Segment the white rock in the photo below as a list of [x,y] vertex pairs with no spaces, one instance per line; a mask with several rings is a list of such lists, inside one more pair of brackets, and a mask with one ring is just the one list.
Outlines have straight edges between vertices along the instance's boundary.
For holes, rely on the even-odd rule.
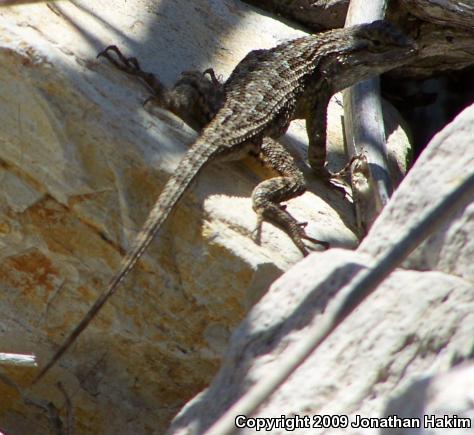
[[[474,286],[471,273],[473,262],[472,204],[451,219],[431,240],[437,240],[435,260],[428,265],[434,270],[398,270],[392,273],[367,300],[363,302],[257,411],[253,417],[310,416],[311,422],[314,415],[345,415],[353,422],[360,418],[375,418],[384,416],[387,402],[403,396],[409,388],[415,389],[411,393],[424,413],[468,415],[467,404],[472,394],[471,382],[457,382],[451,393],[461,400],[449,403],[449,392],[439,404],[435,398],[416,398],[419,380],[449,371],[452,366],[472,357],[474,345]],[[172,423],[169,434],[200,434],[209,426],[254,383],[278,369],[280,359],[306,336],[309,326],[317,323],[328,302],[360,268],[368,267],[412,225],[426,209],[448,193],[451,186],[474,172],[474,106],[471,106],[435,137],[413,168],[377,221],[357,253],[333,249],[323,253],[315,253],[296,265],[275,282],[234,333],[221,369],[208,388],[184,407]],[[346,428],[305,428],[296,432],[310,434],[342,433],[357,434],[380,433],[378,429],[354,428],[350,426]],[[419,258],[427,257],[431,241],[405,264],[418,268]],[[433,386],[433,392],[450,381],[450,374]],[[288,433],[283,429],[273,429],[272,434]],[[253,429],[241,429],[241,433],[254,433]]]
[[452,435],[466,435],[474,433],[474,411],[472,405],[474,398],[474,364],[465,363],[460,367],[456,367],[448,372],[434,376],[428,376],[413,383],[400,396],[393,399],[389,402],[385,411],[385,416],[394,415],[416,419],[414,424],[419,423],[419,429],[385,429],[380,431],[380,435],[410,435],[414,434],[427,435],[439,435],[448,433]]
[[[429,146],[420,156],[413,169],[404,180],[402,186],[395,194],[383,213],[374,224],[369,235],[359,247],[359,251],[377,256],[382,253],[395,242],[408,223],[413,222],[430,206],[435,203],[454,186],[474,171],[474,105],[463,111],[455,120],[434,137]],[[474,283],[474,204],[471,204],[455,216],[443,229],[432,236],[414,253],[406,263],[406,267],[418,270],[435,270],[461,277]]]

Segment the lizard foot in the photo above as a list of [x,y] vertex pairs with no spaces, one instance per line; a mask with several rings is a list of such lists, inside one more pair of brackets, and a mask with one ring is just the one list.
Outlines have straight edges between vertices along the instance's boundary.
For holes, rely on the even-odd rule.
[[308,223],[306,222],[299,222],[285,210],[286,207],[273,204],[267,204],[264,209],[256,210],[257,214],[257,223],[256,227],[252,232],[252,238],[258,243],[260,243],[261,231],[262,225],[265,220],[274,224],[286,232],[300,251],[302,252],[303,256],[307,256],[309,253],[309,249],[302,240],[306,240],[315,245],[321,245],[324,249],[328,249],[330,246],[328,242],[311,237],[306,233],[305,228]]
[[363,154],[359,154],[353,157],[352,157],[350,161],[340,170],[336,172],[331,172],[325,167],[322,171],[322,177],[330,180],[334,180],[339,181],[346,184],[350,186],[350,180],[352,168],[354,163],[366,159],[366,158]]
[[[163,92],[163,86],[155,76],[153,73],[146,72],[142,70],[138,61],[135,57],[127,57],[123,55],[119,48],[115,45],[108,45],[105,49],[98,53],[97,58],[104,57],[118,69],[125,72],[130,75],[135,76],[143,80],[153,93],[153,94],[158,95]],[[115,52],[115,56],[111,54]]]
[[328,170],[326,166],[316,171],[317,176],[322,179],[325,183],[329,184],[333,188],[335,188],[339,191],[346,196],[347,190],[351,188],[351,179],[353,167],[353,163],[366,159],[362,153],[351,158],[351,160],[340,170],[336,172],[332,172]]
[[[109,45],[103,50],[97,54],[97,58],[104,57],[111,63],[119,69],[130,74],[135,74],[140,71],[142,71],[137,59],[134,57],[125,57],[120,50],[116,45]],[[114,58],[111,52],[117,56],[118,60]]]

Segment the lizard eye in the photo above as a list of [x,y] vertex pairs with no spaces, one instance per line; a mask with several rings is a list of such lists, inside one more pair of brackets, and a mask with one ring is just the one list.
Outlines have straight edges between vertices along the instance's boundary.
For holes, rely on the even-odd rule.
[[374,39],[371,39],[368,44],[368,50],[374,52],[380,52],[382,49],[383,51],[383,45],[381,40],[379,39]]

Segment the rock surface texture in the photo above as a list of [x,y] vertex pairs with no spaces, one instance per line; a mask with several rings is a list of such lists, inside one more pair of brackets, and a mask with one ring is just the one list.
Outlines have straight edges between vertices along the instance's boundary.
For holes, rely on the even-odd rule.
[[[182,70],[213,68],[225,78],[250,49],[269,47],[303,33],[234,0],[113,0],[104,4],[77,0],[23,5],[0,9],[0,280],[1,352],[34,353],[42,365],[81,318],[117,268],[121,258],[195,133],[173,114],[157,109],[152,116],[142,105],[148,94],[142,85],[94,56],[106,46],[115,43],[128,55],[136,56],[145,70],[155,72],[166,85],[171,85]],[[209,167],[191,189],[121,290],[113,297],[63,360],[39,385],[29,388],[35,368],[0,366],[0,433],[54,433],[54,423],[47,413],[49,401],[66,425],[68,408],[72,411],[76,433],[112,434],[163,433],[183,404],[210,383],[225,353],[225,364],[209,389],[193,400],[174,421],[172,433],[209,424],[246,386],[272,368],[280,353],[303,333],[313,313],[323,308],[339,283],[345,282],[353,272],[370,264],[406,223],[441,194],[448,180],[473,168],[472,124],[460,117],[456,131],[465,132],[464,142],[434,144],[405,184],[393,207],[385,212],[357,253],[336,249],[309,257],[275,285],[252,310],[272,282],[302,257],[285,233],[265,223],[260,246],[250,236],[256,222],[249,197],[257,182],[270,174],[252,159]],[[326,411],[380,416],[388,398],[399,393],[422,373],[436,373],[469,356],[473,328],[472,213],[467,209],[412,257],[407,270],[397,271],[384,285],[292,379],[260,412],[265,416]],[[306,136],[298,123],[283,140],[300,159],[310,191],[287,204],[292,215],[308,223],[308,233],[337,247],[354,248],[357,242],[351,204],[337,191],[327,189],[311,173],[304,161]],[[332,170],[344,165],[339,97],[335,96],[329,115],[328,137]],[[397,145],[394,152],[400,172],[406,171],[407,138],[394,115],[388,129]],[[229,336],[250,309],[250,314],[239,327],[226,354]]]
[[[394,415],[402,415],[407,418],[415,418],[425,423],[416,434],[424,435],[440,435],[444,434],[461,435],[468,435],[473,433],[474,409],[472,405],[474,401],[474,364],[470,363],[441,374],[427,376],[413,383],[400,395],[389,402],[385,411],[385,416]],[[406,435],[414,432],[404,431],[397,429],[381,429],[379,435],[393,435],[397,434]],[[435,427],[431,427],[433,422],[442,423],[438,420],[433,420],[433,417],[440,419],[444,416],[458,416],[452,419]],[[461,419],[470,419],[471,427],[462,427],[459,421]],[[452,427],[446,426],[453,423]]]
[[[274,395],[256,412],[255,417],[279,417],[283,415],[346,414],[354,423],[358,416],[368,418],[389,415],[397,402],[399,417],[415,417],[417,411],[472,417],[472,389],[469,381],[457,384],[458,388],[438,391],[446,382],[436,381],[435,374],[447,372],[455,365],[466,364],[465,373],[472,373],[474,341],[474,238],[474,204],[470,203],[418,249],[405,264],[406,268],[395,271],[306,361]],[[168,434],[195,434],[207,427],[253,383],[277,369],[279,361],[320,317],[329,301],[358,270],[368,267],[398,239],[418,218],[423,212],[447,193],[449,189],[474,171],[474,106],[471,106],[435,137],[404,180],[356,252],[337,250],[313,254],[295,266],[272,285],[269,291],[252,310],[234,333],[221,370],[208,388],[189,403],[174,420]],[[379,432],[350,427],[342,429],[306,429],[297,433],[340,433],[361,434]],[[421,379],[433,375],[433,387],[430,379],[425,379],[424,390],[432,393],[413,397]],[[416,408],[400,406],[400,396],[416,401]],[[444,379],[460,378],[459,372],[444,375]],[[408,430],[387,433],[407,434],[419,433]],[[281,429],[271,433],[287,433]],[[241,433],[255,433],[244,429]]]
[[[29,4],[0,8],[0,277],[2,332],[0,352],[37,354],[40,366],[47,360],[106,285],[163,186],[195,133],[172,114],[159,110],[152,116],[141,106],[148,94],[142,85],[94,56],[105,46],[116,43],[125,53],[138,57],[144,69],[155,72],[166,85],[171,85],[182,70],[213,68],[225,78],[241,58],[251,49],[268,47],[303,34],[236,1],[113,1],[104,6],[84,1]],[[64,359],[41,383],[28,390],[36,369],[3,366],[0,382],[0,429],[10,433],[46,433],[52,429],[45,408],[32,405],[51,401],[64,419],[68,402],[55,384],[60,381],[71,402],[77,433],[139,433],[162,432],[183,404],[208,384],[216,371],[232,330],[277,277],[302,257],[285,233],[265,223],[260,247],[250,237],[256,221],[249,197],[257,182],[269,174],[250,158],[243,162],[211,167],[200,177],[123,288],[103,310]],[[308,221],[308,234],[337,246],[356,247],[351,204],[338,192],[326,189],[303,164],[310,192],[290,202],[289,209],[300,221]],[[305,134],[295,127],[286,139],[295,154],[305,155]],[[339,131],[330,141],[341,141],[339,116],[330,128]],[[340,144],[334,164],[342,153]]]

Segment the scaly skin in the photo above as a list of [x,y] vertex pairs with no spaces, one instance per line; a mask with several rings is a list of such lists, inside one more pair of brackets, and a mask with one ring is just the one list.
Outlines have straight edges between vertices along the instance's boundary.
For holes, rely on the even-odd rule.
[[[34,382],[38,381],[59,359],[73,343],[127,276],[170,214],[183,194],[205,165],[220,158],[240,158],[250,151],[263,154],[268,162],[273,154],[279,159],[285,154],[280,149],[274,153],[261,144],[265,137],[276,138],[284,133],[292,119],[302,118],[306,119],[309,142],[309,161],[315,170],[326,176],[325,166],[325,115],[327,103],[331,95],[359,81],[381,73],[412,60],[416,50],[414,42],[388,23],[380,21],[369,24],[334,30],[289,41],[268,50],[256,50],[249,53],[236,67],[224,85],[223,102],[213,119],[204,129],[201,135],[184,156],[174,174],[168,181],[143,227],[110,283],[88,312],[48,363],[37,376]],[[302,252],[306,253],[301,238],[307,238],[302,227],[280,206],[274,206],[280,201],[302,194],[301,179],[292,184],[292,170],[291,164],[289,174],[276,178],[273,185],[258,186],[253,195],[254,203],[260,222],[264,219],[274,220],[285,229]],[[273,192],[277,192],[277,198],[267,198]],[[169,95],[158,95],[163,101]],[[280,172],[285,172],[285,165],[280,166]]]

